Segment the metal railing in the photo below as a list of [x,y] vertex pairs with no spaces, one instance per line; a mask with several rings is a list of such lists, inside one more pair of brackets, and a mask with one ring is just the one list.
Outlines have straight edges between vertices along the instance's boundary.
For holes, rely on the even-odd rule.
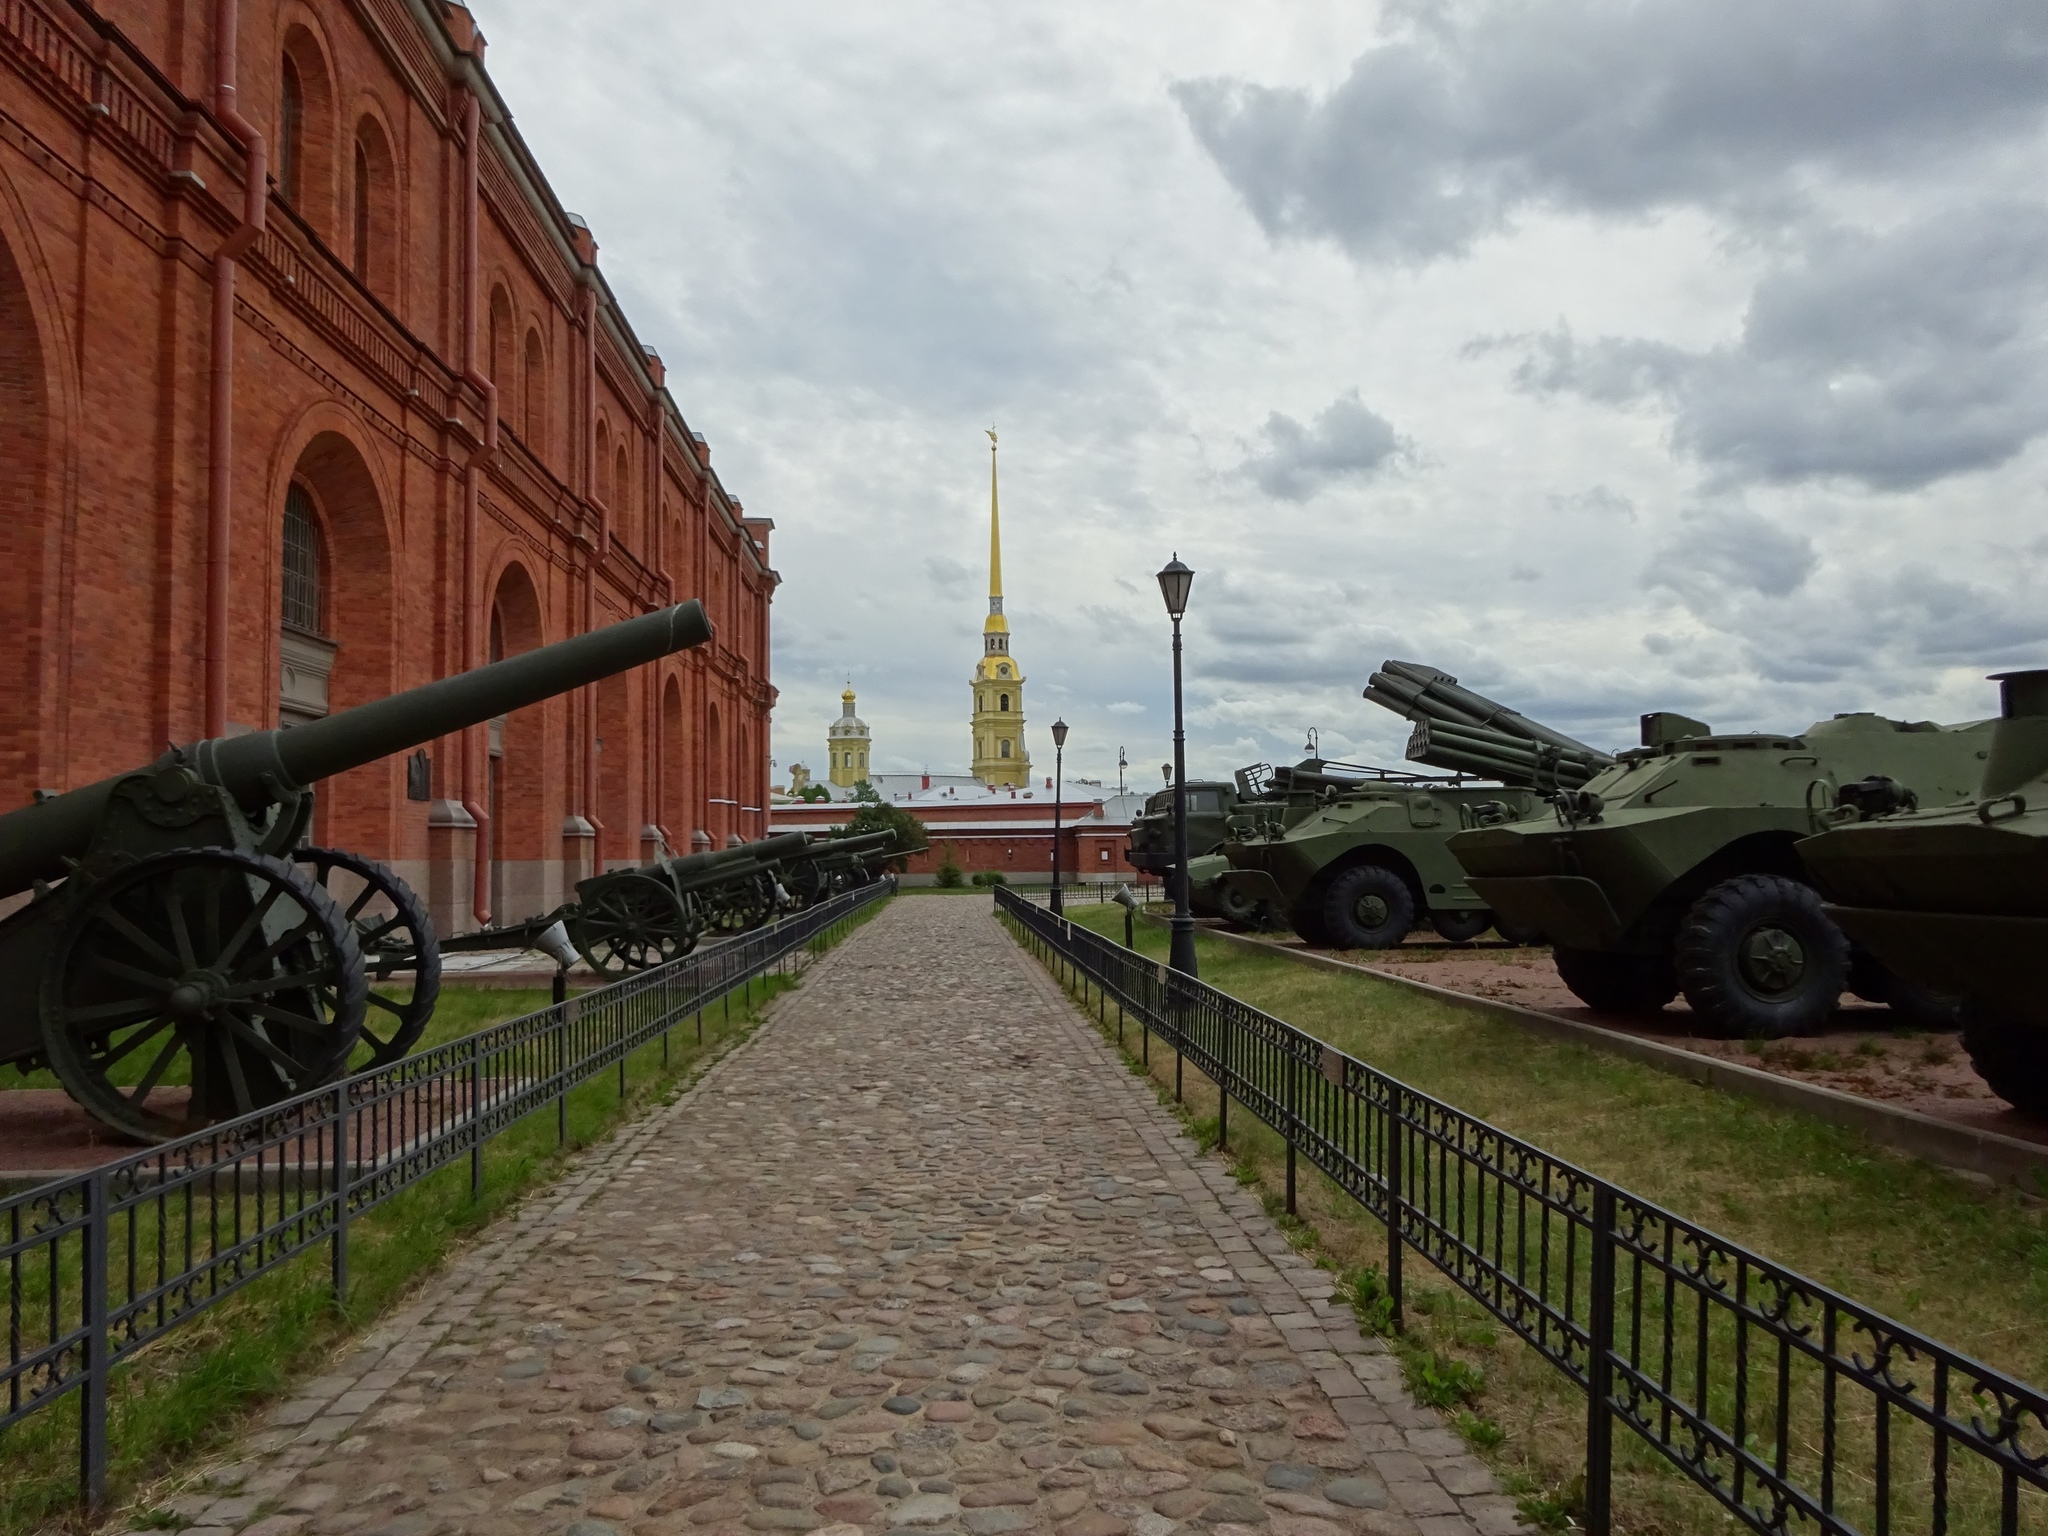
[[1765,1533],[2030,1532],[2048,1530],[2048,1397],[1845,1296],[1384,1074],[1274,1017],[1000,890],[994,905],[1026,945],[1097,999],[1143,1029],[1146,1060],[1154,1034],[1186,1061],[1217,1085],[1223,1141],[1233,1098],[1286,1142],[1286,1206],[1294,1211],[1297,1158],[1305,1158],[1386,1226],[1384,1289],[1391,1327],[1400,1326],[1404,1248],[1421,1255],[1587,1393],[1583,1526],[1598,1536],[1608,1533],[1618,1423],[1684,1476],[1745,1528]]
[[568,1093],[616,1064],[623,1096],[628,1055],[659,1038],[666,1058],[670,1031],[789,962],[792,956],[896,888],[891,877],[637,976],[578,995],[543,1008],[182,1139],[0,1199],[0,1256],[8,1287],[8,1349],[0,1380],[0,1432],[78,1394],[80,1487],[87,1503],[102,1503],[106,1487],[109,1384],[115,1367],[254,1279],[320,1244],[328,1247],[332,1293],[347,1296],[351,1223],[405,1188],[467,1155],[472,1193],[482,1189],[482,1148],[490,1138],[553,1103],[559,1137],[566,1141]]

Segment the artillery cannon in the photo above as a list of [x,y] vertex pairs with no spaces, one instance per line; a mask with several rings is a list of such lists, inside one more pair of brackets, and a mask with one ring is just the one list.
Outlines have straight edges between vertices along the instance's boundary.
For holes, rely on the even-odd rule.
[[[430,1019],[439,984],[439,949],[425,906],[384,864],[339,850],[303,848],[318,781],[708,640],[713,632],[700,604],[687,602],[295,727],[177,746],[146,768],[37,801],[0,818],[0,895],[31,893],[31,900],[0,923],[0,1058],[28,1071],[46,1062],[73,1098],[111,1130],[147,1141],[164,1140],[289,1097],[333,1078],[364,1043],[372,1066],[402,1058]],[[373,995],[366,959],[381,981],[400,968],[413,973],[408,997]],[[183,1078],[190,1084],[182,1105],[155,1091]],[[373,1000],[387,1017],[378,1028],[365,1022]]]
[[449,951],[542,947],[542,936],[559,922],[578,955],[601,977],[616,980],[689,955],[707,931],[733,933],[759,926],[778,912],[809,905],[853,884],[852,872],[862,854],[879,853],[892,836],[885,831],[848,838],[817,838],[797,830],[728,848],[679,857],[664,856],[634,868],[608,871],[577,883],[575,900],[521,923],[478,931],[442,944]]
[[1992,725],[1983,776],[1972,797],[1952,806],[1917,809],[1910,794],[1894,781],[1870,780],[1845,787],[1838,801],[1839,826],[1798,843],[1797,852],[1827,896],[1826,915],[1902,979],[1959,999],[1963,1044],[1980,1076],[2000,1096],[2030,1116],[2048,1120],[2048,670],[2000,674],[2002,716]]

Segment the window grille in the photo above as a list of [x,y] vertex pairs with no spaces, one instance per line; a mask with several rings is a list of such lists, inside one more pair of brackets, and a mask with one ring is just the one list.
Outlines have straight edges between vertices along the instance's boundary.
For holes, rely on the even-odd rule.
[[323,635],[323,570],[318,528],[309,494],[301,487],[294,484],[288,492],[283,523],[283,554],[282,617],[284,625],[316,635]]

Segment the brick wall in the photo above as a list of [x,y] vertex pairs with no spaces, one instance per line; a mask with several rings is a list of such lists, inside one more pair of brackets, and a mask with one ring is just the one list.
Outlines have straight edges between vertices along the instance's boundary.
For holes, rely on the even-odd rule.
[[[283,504],[296,483],[314,505],[325,569],[323,630],[335,645],[331,703],[343,708],[483,661],[494,605],[510,652],[696,595],[720,626],[714,645],[513,716],[494,771],[480,730],[430,743],[437,800],[497,801],[501,917],[551,904],[590,853],[571,818],[603,823],[602,857],[639,858],[642,828],[762,835],[766,762],[739,761],[768,739],[769,525],[729,497],[606,286],[592,235],[562,210],[482,70],[483,44],[459,6],[425,27],[403,0],[240,0],[237,101],[271,148],[267,228],[236,265],[227,699],[230,730],[278,722]],[[213,5],[6,0],[0,4],[0,585],[0,619],[19,668],[0,696],[0,806],[136,766],[203,733],[214,255],[240,223],[246,156],[213,115]],[[323,785],[318,837],[388,859],[439,894],[437,919],[465,928],[472,839],[406,796],[403,760],[392,759]],[[465,468],[484,440],[487,397],[464,376],[474,292],[474,364],[499,390],[500,450],[479,467],[475,547],[466,538]],[[480,98],[476,280],[464,261],[468,95]],[[286,125],[287,59],[299,108]]]

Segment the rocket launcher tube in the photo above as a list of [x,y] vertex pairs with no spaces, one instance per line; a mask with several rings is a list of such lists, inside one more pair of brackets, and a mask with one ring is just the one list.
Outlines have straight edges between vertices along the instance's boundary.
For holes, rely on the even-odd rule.
[[[1495,701],[1457,685],[1455,677],[1422,664],[1389,660],[1370,677],[1366,697],[1414,720],[1420,715],[1450,723],[1494,729],[1508,735],[1545,743],[1576,754],[1596,753],[1596,749],[1532,720]],[[1382,694],[1403,700],[1401,705],[1389,705]]]

